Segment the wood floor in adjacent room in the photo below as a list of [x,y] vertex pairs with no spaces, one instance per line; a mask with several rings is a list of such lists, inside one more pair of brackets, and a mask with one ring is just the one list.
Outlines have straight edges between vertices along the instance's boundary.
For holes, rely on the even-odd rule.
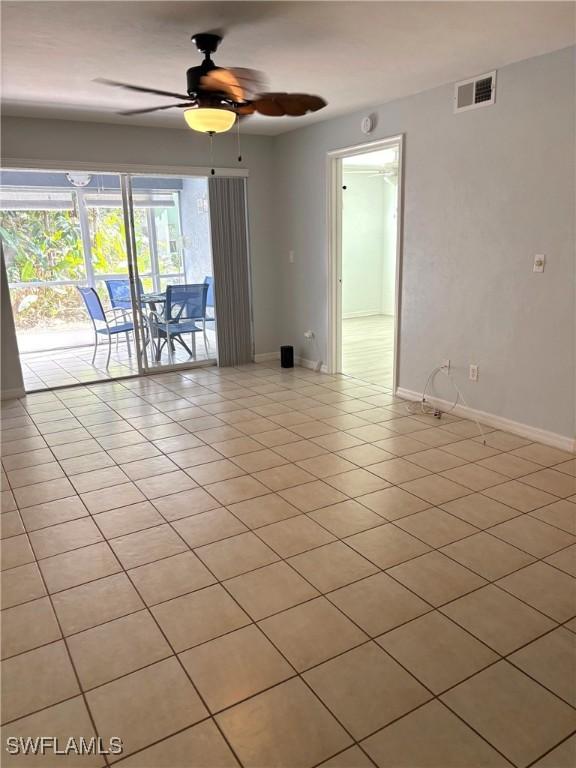
[[342,372],[370,383],[391,388],[393,381],[394,345],[395,322],[393,315],[374,315],[362,317],[343,319],[342,324]]

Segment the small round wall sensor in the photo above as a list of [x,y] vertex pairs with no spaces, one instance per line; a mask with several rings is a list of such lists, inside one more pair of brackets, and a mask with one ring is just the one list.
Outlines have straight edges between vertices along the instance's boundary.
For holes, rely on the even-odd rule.
[[368,134],[371,133],[375,126],[375,118],[371,115],[365,116],[362,120],[361,125],[361,129],[364,134]]

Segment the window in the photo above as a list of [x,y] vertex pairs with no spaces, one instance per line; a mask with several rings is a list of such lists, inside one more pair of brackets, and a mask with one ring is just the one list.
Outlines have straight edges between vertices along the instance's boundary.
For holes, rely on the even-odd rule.
[[[84,188],[64,189],[55,187],[3,186],[0,193],[0,235],[3,240],[8,280],[10,285],[17,329],[59,326],[74,323],[84,326],[86,318],[75,285],[93,285],[105,304],[108,298],[103,279],[128,274],[123,207],[118,177],[113,175],[97,175],[91,185]],[[162,290],[168,283],[184,282],[179,191],[147,189],[133,194],[135,232],[140,274],[145,290]],[[34,174],[39,177],[46,177],[50,174]]]
[[0,201],[0,234],[3,239],[8,279],[11,283],[34,282],[50,282],[76,280],[84,280],[86,276],[81,231],[79,226],[77,198],[75,192],[47,192],[43,190],[23,190],[9,188],[2,190]]
[[41,189],[2,188],[0,202],[0,235],[3,241],[7,275],[10,286],[16,329],[23,330],[39,326],[43,328],[85,322],[80,310],[75,284],[86,282],[86,267],[78,211],[78,201],[75,191],[48,191]]
[[[92,323],[77,287],[88,286],[95,288],[106,310],[111,306],[105,280],[129,277],[125,223],[126,210],[122,193],[122,175],[111,173],[68,173],[61,171],[3,170],[0,185],[0,236],[3,242],[11,300],[21,354],[88,347],[94,343]],[[130,174],[131,202],[130,214],[134,219],[135,263],[145,293],[163,292],[167,285],[189,282],[201,283],[212,274],[207,197],[207,180],[203,177],[149,176]],[[215,349],[214,322],[206,330],[210,337],[205,352],[206,356]],[[84,365],[83,353],[78,353],[80,361],[79,366]],[[201,210],[195,205],[200,199],[204,203]]]

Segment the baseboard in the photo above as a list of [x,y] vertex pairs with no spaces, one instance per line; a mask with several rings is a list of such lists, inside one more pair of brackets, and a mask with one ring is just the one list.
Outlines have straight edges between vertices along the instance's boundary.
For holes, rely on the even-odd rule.
[[[296,356],[294,362],[301,367],[314,370],[317,370],[318,361],[309,360],[309,359],[298,356]],[[324,373],[328,373],[328,369],[326,364],[322,364],[319,372]]]
[[259,353],[255,354],[254,359],[256,363],[269,361],[276,360],[280,358],[280,352],[267,352],[265,353]]
[[[476,419],[483,424],[515,434],[528,439],[570,452],[576,451],[576,439],[489,413],[462,405],[458,405],[452,411],[455,415],[470,419]],[[421,401],[422,393],[398,387],[395,393],[398,397],[413,401]],[[451,407],[452,403],[445,400],[427,395],[427,401],[441,409]]]
[[18,388],[8,389],[3,389],[0,395],[0,399],[3,400],[18,398],[25,396],[25,390],[22,386]]
[[[301,367],[314,370],[317,370],[317,361],[311,360],[295,355],[294,358],[294,364]],[[259,353],[255,354],[254,359],[256,363],[276,360],[280,359],[280,352],[269,352],[267,353]],[[320,369],[320,373],[327,373],[328,371],[327,367],[324,363]]]
[[342,319],[350,319],[362,317],[367,317],[376,316],[384,314],[381,310],[375,309],[367,311],[363,310],[348,312],[342,314]]

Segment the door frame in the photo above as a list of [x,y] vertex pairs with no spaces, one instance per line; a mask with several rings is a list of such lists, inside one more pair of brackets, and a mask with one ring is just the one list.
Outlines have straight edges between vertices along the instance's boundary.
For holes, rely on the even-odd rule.
[[[131,295],[134,315],[141,312],[139,302],[135,303],[135,292],[138,276],[138,269],[133,224],[131,177],[137,175],[184,177],[192,176],[209,178],[213,175],[225,177],[240,177],[246,179],[250,177],[249,168],[238,168],[195,166],[150,165],[139,163],[98,163],[78,161],[47,161],[40,159],[13,157],[3,157],[0,163],[0,170],[56,172],[79,171],[93,174],[112,173],[119,177],[125,224],[128,274],[131,285]],[[150,367],[144,364],[142,339],[136,338],[138,332],[135,327],[134,336],[138,372],[114,377],[99,379],[89,382],[89,385],[131,379],[169,372],[175,372],[218,365],[217,358],[195,361],[187,361],[160,366]],[[49,391],[84,385],[80,383],[76,385],[56,385],[38,390],[22,390],[22,395],[40,391]],[[18,352],[18,365],[21,369],[20,355]]]
[[400,338],[401,285],[403,246],[404,180],[404,161],[405,145],[404,134],[397,134],[386,138],[329,151],[326,157],[328,245],[328,334],[327,365],[328,373],[332,374],[341,373],[342,342],[341,338],[342,318],[342,160],[347,157],[369,153],[394,146],[399,146],[399,155],[397,207],[396,257],[394,315],[395,319],[393,381],[392,390],[396,392],[398,382]]

